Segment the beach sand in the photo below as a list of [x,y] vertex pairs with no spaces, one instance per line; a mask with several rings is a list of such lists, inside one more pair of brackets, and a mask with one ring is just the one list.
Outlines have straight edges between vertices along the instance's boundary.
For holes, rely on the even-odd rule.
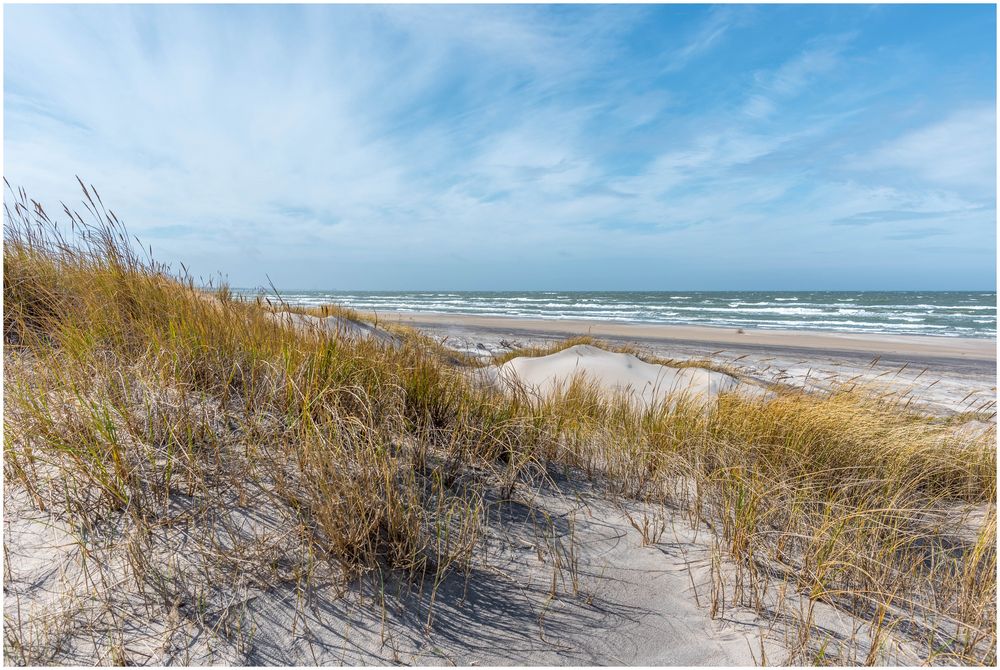
[[568,387],[569,382],[579,376],[606,395],[624,394],[630,401],[647,407],[678,395],[696,401],[711,401],[723,392],[739,391],[760,393],[764,390],[757,386],[741,384],[739,380],[725,373],[694,367],[675,367],[648,363],[631,354],[613,352],[589,345],[579,344],[545,356],[523,356],[514,358],[498,367],[490,366],[484,370],[490,381],[508,386],[515,390],[523,390],[540,400]]
[[805,331],[732,329],[714,327],[632,323],[571,319],[534,319],[434,313],[383,313],[371,316],[380,320],[398,322],[429,331],[445,331],[459,335],[504,334],[509,336],[562,338],[585,335],[606,339],[655,344],[673,345],[681,349],[690,348],[772,351],[814,352],[823,355],[851,354],[873,356],[904,362],[944,360],[990,361],[995,368],[997,340],[906,335],[892,335]]
[[[614,503],[588,485],[563,479],[520,499],[526,488],[496,511],[487,539],[489,562],[435,585],[416,586],[388,575],[363,579],[346,588],[317,570],[309,594],[298,593],[295,583],[263,589],[247,584],[219,589],[205,603],[212,621],[227,631],[203,636],[189,618],[194,605],[181,601],[174,620],[146,620],[141,599],[108,586],[129,580],[128,568],[96,549],[88,573],[80,560],[79,545],[67,524],[32,509],[23,490],[6,492],[4,528],[9,564],[6,613],[22,639],[45,647],[54,636],[68,640],[51,658],[61,663],[88,665],[105,652],[87,640],[114,626],[95,603],[106,604],[137,623],[122,634],[123,658],[130,664],[163,665],[505,665],[754,665],[763,645],[768,658],[785,658],[781,634],[743,607],[730,607],[724,620],[712,620],[707,612],[713,587],[710,571],[712,556],[708,530],[668,522],[657,542],[647,546],[629,520],[648,513],[638,503]],[[292,541],[274,510],[264,503],[254,510],[234,506],[214,531],[235,545]],[[200,549],[184,528],[160,531],[164,559],[174,570],[191,570],[186,558]],[[228,619],[242,622],[240,631]]]
[[576,320],[529,319],[429,313],[381,313],[376,316],[382,323],[399,323],[419,329],[449,347],[471,355],[485,357],[528,346],[542,346],[585,334],[617,346],[627,346],[653,357],[680,360],[709,360],[736,370],[749,379],[767,383],[789,384],[812,390],[827,390],[843,384],[863,384],[910,399],[912,406],[938,415],[966,412],[992,414],[996,403],[996,340],[802,331],[742,330],[705,327]]

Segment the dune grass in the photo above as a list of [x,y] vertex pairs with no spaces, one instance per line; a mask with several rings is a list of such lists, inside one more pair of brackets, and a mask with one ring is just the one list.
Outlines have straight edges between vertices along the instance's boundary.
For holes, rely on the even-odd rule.
[[[69,521],[90,539],[113,527],[126,552],[131,590],[176,603],[198,571],[205,590],[227,565],[265,587],[284,582],[307,583],[321,570],[347,583],[361,575],[399,574],[423,590],[468,571],[478,561],[489,503],[557,467],[601,482],[611,495],[634,498],[709,529],[720,560],[710,613],[721,617],[733,604],[754,609],[763,619],[795,618],[789,660],[804,663],[876,663],[892,637],[906,640],[926,663],[994,664],[996,660],[996,432],[966,436],[853,388],[822,395],[785,391],[770,399],[724,395],[709,407],[686,401],[642,409],[578,380],[538,405],[478,382],[469,361],[448,355],[413,332],[394,348],[363,339],[305,336],[268,318],[258,301],[235,300],[224,288],[211,297],[141,253],[93,190],[85,190],[89,219],[67,209],[72,226],[64,235],[44,210],[20,192],[8,194],[4,232],[4,476],[8,486],[25,490],[37,508]],[[252,507],[282,519],[283,539],[220,540],[216,525],[191,556],[192,571],[165,576],[156,563],[158,529],[216,519]],[[821,603],[852,614],[874,631],[861,658],[851,640],[824,639],[813,624],[813,606]],[[5,611],[5,648],[9,658],[26,663],[46,661],[46,642],[24,637]]]

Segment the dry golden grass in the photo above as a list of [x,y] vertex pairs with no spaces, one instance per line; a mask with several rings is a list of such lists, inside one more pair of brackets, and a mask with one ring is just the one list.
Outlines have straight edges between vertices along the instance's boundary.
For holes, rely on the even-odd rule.
[[[282,542],[259,540],[238,545],[262,586],[288,580],[306,584],[322,569],[347,581],[364,573],[393,572],[433,590],[447,574],[467,571],[479,549],[489,492],[505,493],[552,467],[567,468],[605,483],[610,493],[641,500],[711,528],[721,562],[710,612],[718,617],[733,603],[753,608],[766,620],[793,613],[771,597],[778,585],[796,595],[796,636],[789,660],[804,663],[876,662],[883,639],[899,635],[929,663],[996,663],[996,430],[963,438],[946,423],[928,421],[856,389],[821,395],[785,391],[770,399],[725,395],[709,407],[685,401],[640,410],[623,398],[607,399],[581,379],[540,405],[475,382],[467,360],[404,328],[398,348],[359,339],[305,337],[266,318],[258,301],[234,300],[223,287],[210,301],[192,283],[136,253],[119,221],[88,191],[89,222],[67,209],[73,227],[63,237],[42,208],[15,192],[6,206],[4,258],[4,481],[27,491],[36,506],[95,534],[110,523],[128,530],[119,542],[135,544],[128,573],[140,594],[156,588],[169,602],[182,588],[182,574],[168,579],[155,569],[154,530],[244,507],[270,509],[289,529]],[[815,637],[811,606],[832,605],[872,625],[880,637],[868,657],[856,658],[850,644]],[[7,657],[27,663],[46,661],[47,644],[18,636],[19,625],[4,618]],[[219,551],[211,539],[197,559],[205,574],[222,571],[239,551]],[[636,528],[655,543],[659,521],[636,520]],[[337,308],[314,314],[359,317]],[[982,524],[969,523],[968,511],[985,514]],[[582,343],[574,339],[538,355]]]

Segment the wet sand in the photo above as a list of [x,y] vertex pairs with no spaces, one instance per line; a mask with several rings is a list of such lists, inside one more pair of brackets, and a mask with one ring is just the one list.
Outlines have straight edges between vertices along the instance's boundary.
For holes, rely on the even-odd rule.
[[432,313],[380,313],[379,319],[397,321],[422,329],[436,329],[450,327],[459,331],[569,337],[588,334],[595,337],[641,341],[655,341],[685,345],[706,345],[729,348],[773,349],[863,354],[892,356],[917,360],[931,358],[962,359],[996,363],[996,340],[905,335],[893,335],[800,331],[732,329],[714,327],[649,324],[562,319],[558,320],[493,317]]

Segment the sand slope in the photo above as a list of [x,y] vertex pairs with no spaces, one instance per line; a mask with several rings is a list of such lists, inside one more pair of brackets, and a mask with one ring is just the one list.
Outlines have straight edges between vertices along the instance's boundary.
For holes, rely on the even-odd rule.
[[[6,632],[39,664],[232,665],[643,665],[752,666],[764,656],[769,664],[787,663],[799,639],[788,615],[814,607],[811,647],[826,644],[831,658],[842,644],[853,650],[844,660],[859,664],[871,650],[871,626],[822,602],[806,603],[806,597],[778,578],[762,597],[773,617],[763,617],[737,602],[728,588],[716,618],[711,615],[717,578],[712,567],[719,560],[724,571],[732,566],[714,547],[713,535],[704,524],[692,524],[673,509],[608,498],[600,487],[552,473],[552,479],[535,491],[523,486],[511,499],[490,499],[489,525],[481,552],[468,573],[454,571],[439,584],[411,582],[388,573],[370,573],[347,585],[324,563],[313,565],[307,586],[290,575],[274,583],[266,577],[272,552],[257,553],[256,546],[285,546],[296,541],[280,511],[265,501],[229,506],[223,516],[158,527],[149,544],[121,532],[125,528],[112,518],[110,532],[84,539],[69,522],[35,508],[23,487],[8,486],[4,496],[4,536],[7,559],[4,606]],[[907,641],[891,632],[878,657],[879,663],[919,665],[922,642]],[[126,554],[137,541],[156,569],[142,576],[132,571]],[[230,556],[229,567],[203,563],[205,549]],[[646,542],[636,527],[649,520],[654,533]],[[23,651],[8,649],[7,664],[18,663]]]
[[[247,564],[247,574],[226,574],[223,583],[208,585],[192,560],[202,526],[157,531],[156,563],[190,589],[163,598],[154,587],[141,596],[122,552],[126,547],[92,540],[86,570],[76,534],[70,525],[32,508],[23,489],[5,495],[5,542],[11,565],[5,583],[5,618],[21,641],[34,648],[33,659],[54,663],[84,664],[113,662],[112,641],[118,641],[121,657],[131,664],[320,665],[358,664],[479,665],[752,665],[763,626],[748,615],[744,624],[710,619],[707,600],[710,587],[703,573],[710,560],[705,533],[668,529],[654,546],[645,546],[620,506],[592,495],[588,488],[562,482],[572,490],[542,490],[528,501],[494,501],[493,523],[486,540],[489,550],[468,575],[454,574],[437,587],[402,583],[387,574],[344,587],[318,567],[308,592],[300,592],[293,581],[264,588],[252,576],[259,567]],[[233,508],[224,523],[234,553],[254,536],[282,539],[282,523],[265,506],[255,511]],[[782,658],[780,646],[769,642],[769,657]],[[123,618],[131,623],[115,636]],[[636,517],[643,513],[632,505],[628,513]]]
[[644,362],[634,355],[607,351],[590,345],[577,345],[549,355],[538,357],[517,357],[503,364],[492,375],[494,380],[510,386],[522,387],[530,393],[542,398],[559,388],[563,388],[578,374],[608,393],[624,392],[643,404],[650,404],[671,395],[688,394],[692,397],[709,400],[721,393],[735,390],[744,385],[730,375],[695,367],[678,368]]
[[395,346],[399,341],[396,336],[380,328],[360,321],[339,316],[322,317],[294,312],[268,312],[270,317],[286,325],[307,331],[322,332],[349,339],[371,339],[384,344]]

